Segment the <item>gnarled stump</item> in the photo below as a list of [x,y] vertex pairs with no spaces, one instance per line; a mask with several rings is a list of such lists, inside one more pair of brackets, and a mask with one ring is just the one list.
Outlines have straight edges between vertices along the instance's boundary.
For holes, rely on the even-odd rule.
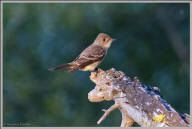
[[91,81],[93,81],[96,85],[94,89],[88,93],[88,99],[92,102],[100,102],[106,100],[112,100],[116,102],[107,110],[102,110],[105,112],[104,114],[97,123],[100,124],[106,117],[112,111],[117,108],[121,111],[122,115],[122,120],[121,127],[127,127],[131,126],[135,122],[143,127],[158,127],[185,126],[189,126],[189,115],[187,114],[182,115],[177,112],[173,107],[165,101],[160,93],[160,90],[156,87],[151,87],[143,84],[135,77],[133,81],[122,72],[121,71],[117,71],[113,68],[109,70],[104,71],[100,69],[96,72],[92,72],[90,76]]

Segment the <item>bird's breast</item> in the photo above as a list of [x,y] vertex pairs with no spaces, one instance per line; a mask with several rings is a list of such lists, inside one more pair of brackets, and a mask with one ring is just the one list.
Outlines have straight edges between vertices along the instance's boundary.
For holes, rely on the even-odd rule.
[[98,62],[95,62],[86,66],[83,68],[80,69],[83,71],[91,71],[95,70],[95,68],[99,65],[100,61],[96,61]]

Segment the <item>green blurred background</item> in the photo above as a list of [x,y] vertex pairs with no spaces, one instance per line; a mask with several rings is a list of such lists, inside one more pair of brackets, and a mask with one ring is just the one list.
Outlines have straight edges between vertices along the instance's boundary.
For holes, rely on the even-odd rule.
[[189,14],[189,4],[175,3],[170,4],[132,3],[50,3],[4,3],[3,6],[3,122],[4,126],[120,126],[121,120],[121,115],[118,110],[114,111],[105,119],[101,125],[97,125],[96,123],[103,113],[100,109],[107,108],[114,103],[111,101],[107,101],[99,103],[92,103],[88,101],[88,92],[94,88],[94,84],[89,79],[90,72],[76,71],[68,74],[65,70],[61,70],[53,72],[47,71],[48,68],[63,64],[73,60],[83,49],[93,42],[99,32],[103,32],[108,34],[113,38],[118,39],[111,46],[105,59],[99,67],[105,70],[107,70],[113,67],[126,73],[126,75],[131,77],[138,76],[141,81],[145,84],[159,87],[164,97],[175,109],[181,113],[189,113]]

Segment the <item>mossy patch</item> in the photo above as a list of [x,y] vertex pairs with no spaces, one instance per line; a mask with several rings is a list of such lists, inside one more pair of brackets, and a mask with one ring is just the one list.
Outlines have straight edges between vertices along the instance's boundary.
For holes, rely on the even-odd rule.
[[152,121],[159,122],[164,122],[165,119],[165,115],[164,114],[160,114],[156,116],[155,115],[152,119],[154,120]]

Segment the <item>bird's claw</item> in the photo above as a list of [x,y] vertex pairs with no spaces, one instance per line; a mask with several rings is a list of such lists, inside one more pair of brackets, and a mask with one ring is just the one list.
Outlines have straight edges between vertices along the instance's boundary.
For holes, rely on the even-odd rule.
[[96,69],[92,72],[94,72],[98,73],[99,68],[94,68]]

